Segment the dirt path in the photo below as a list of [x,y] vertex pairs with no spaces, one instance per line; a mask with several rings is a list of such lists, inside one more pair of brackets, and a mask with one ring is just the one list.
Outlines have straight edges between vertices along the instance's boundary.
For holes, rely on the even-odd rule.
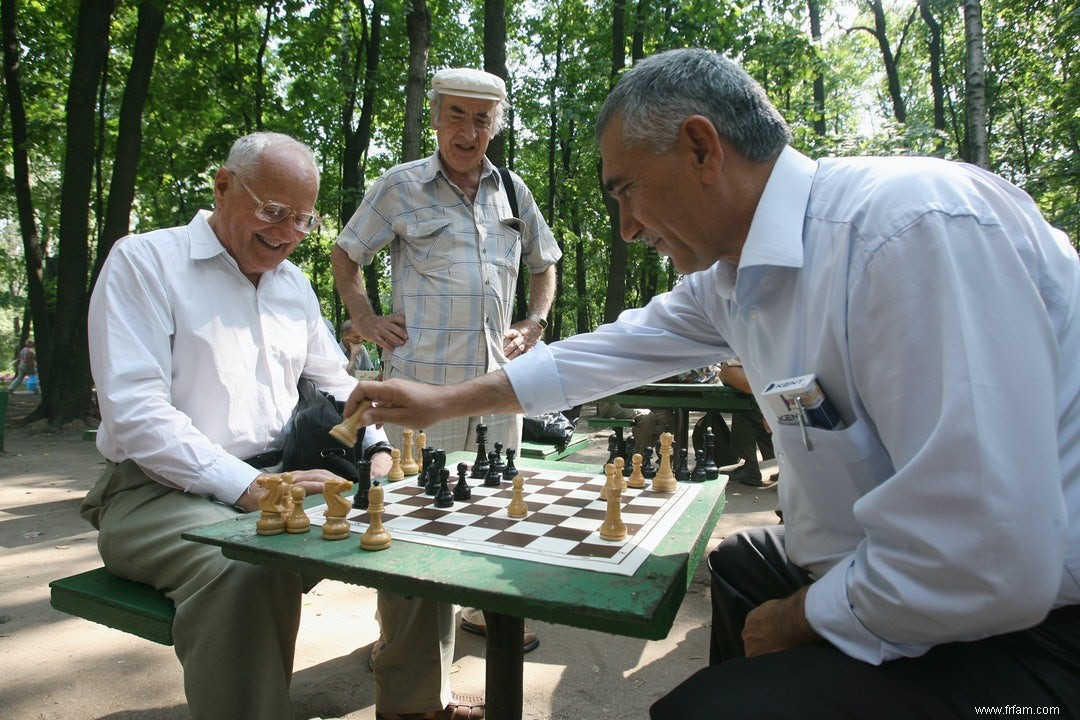
[[[16,393],[10,406],[3,453],[0,457],[0,678],[0,720],[176,720],[187,717],[180,667],[171,649],[56,611],[48,603],[48,581],[99,566],[95,533],[78,515],[78,505],[104,466],[92,442],[82,439],[88,427],[78,423],[50,433],[42,422],[22,428],[15,423],[37,404],[33,396]],[[707,662],[709,610],[707,577],[700,567],[668,639],[649,642],[534,622],[542,645],[526,657],[524,720],[645,718],[650,703]],[[292,692],[296,719],[337,718],[368,720],[374,717],[373,688],[366,660],[378,631],[373,619],[374,591],[325,580],[305,597]],[[740,527],[775,522],[776,491],[756,491],[733,486],[728,489],[728,508],[713,537],[718,539]],[[459,632],[453,684],[461,692],[482,692],[484,679],[483,639]],[[606,442],[598,435],[589,449],[571,459],[589,462],[606,457]]]

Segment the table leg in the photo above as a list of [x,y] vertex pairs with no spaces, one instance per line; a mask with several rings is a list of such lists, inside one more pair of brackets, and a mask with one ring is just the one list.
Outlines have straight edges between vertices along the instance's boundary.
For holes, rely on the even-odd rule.
[[486,628],[486,717],[492,720],[521,720],[523,708],[523,643],[524,619],[484,610]]
[[[689,422],[689,418],[690,410],[686,408],[679,408],[676,412],[676,419],[675,442],[678,449],[687,448],[689,458],[693,458],[694,454],[689,442],[690,433]],[[673,468],[678,461],[678,455],[673,455],[672,460]]]

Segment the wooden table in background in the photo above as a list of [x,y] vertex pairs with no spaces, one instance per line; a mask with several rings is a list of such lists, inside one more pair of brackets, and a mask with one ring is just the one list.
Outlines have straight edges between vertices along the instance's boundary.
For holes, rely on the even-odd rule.
[[675,443],[678,448],[689,448],[689,412],[694,411],[714,411],[735,413],[757,408],[754,397],[727,386],[715,383],[652,383],[609,396],[604,400],[616,403],[628,408],[670,408],[676,410],[677,420],[675,434]]
[[[396,539],[388,550],[373,552],[360,551],[357,533],[341,541],[324,541],[318,531],[294,535],[259,536],[255,530],[256,512],[184,533],[186,539],[219,546],[227,557],[309,575],[482,609],[487,621],[486,660],[486,715],[494,720],[520,720],[522,715],[524,618],[645,639],[666,638],[725,503],[724,481],[703,482],[701,490],[678,522],[632,577],[418,544]],[[595,467],[572,463],[519,459],[519,467],[595,474]],[[472,459],[468,453],[450,453],[447,466]],[[309,497],[309,504],[322,504],[321,496]]]

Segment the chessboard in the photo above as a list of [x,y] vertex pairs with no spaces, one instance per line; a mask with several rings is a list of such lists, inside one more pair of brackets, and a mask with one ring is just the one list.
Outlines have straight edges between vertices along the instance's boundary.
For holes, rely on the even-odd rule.
[[[625,541],[605,541],[598,534],[606,512],[606,502],[599,497],[606,478],[599,474],[519,467],[528,515],[521,519],[509,518],[506,509],[513,495],[509,481],[495,487],[484,487],[478,479],[471,487],[472,497],[443,510],[434,506],[434,497],[426,495],[414,477],[383,485],[385,510],[381,520],[395,542],[406,541],[466,551],[632,576],[683,514],[702,488],[698,483],[680,483],[671,494],[626,487],[622,493],[622,519],[628,529]],[[370,521],[366,511],[353,509],[346,517],[353,532],[363,533]],[[312,525],[323,525],[325,504],[307,510]]]

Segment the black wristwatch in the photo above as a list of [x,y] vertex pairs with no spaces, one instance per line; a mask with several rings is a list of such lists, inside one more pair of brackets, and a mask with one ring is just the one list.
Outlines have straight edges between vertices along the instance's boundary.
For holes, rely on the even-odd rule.
[[392,444],[384,440],[385,441],[380,441],[368,447],[364,452],[364,460],[370,461],[374,454],[381,452],[392,453],[393,448]]

